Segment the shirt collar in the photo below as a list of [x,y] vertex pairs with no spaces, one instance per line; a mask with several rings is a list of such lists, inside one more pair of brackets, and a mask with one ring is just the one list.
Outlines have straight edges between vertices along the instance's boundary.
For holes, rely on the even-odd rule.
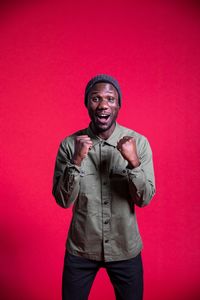
[[122,130],[121,132],[121,127],[117,122],[114,130],[110,137],[106,140],[102,139],[96,135],[94,133],[91,128],[91,123],[87,129],[87,133],[90,138],[92,139],[93,143],[94,146],[99,143],[101,142],[105,142],[103,143],[108,144],[115,147],[117,146],[117,143],[121,136]]

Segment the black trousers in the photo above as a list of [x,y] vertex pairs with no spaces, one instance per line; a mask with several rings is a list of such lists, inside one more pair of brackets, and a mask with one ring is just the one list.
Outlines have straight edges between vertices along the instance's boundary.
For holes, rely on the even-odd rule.
[[97,261],[92,260],[81,257],[75,256],[67,252],[66,251],[64,262],[64,266],[62,284],[62,300],[87,300],[89,295],[92,284],[98,271],[101,267],[105,268],[113,286],[117,300],[142,300],[143,294],[143,268],[142,263],[141,254],[133,258],[127,260],[111,262]]

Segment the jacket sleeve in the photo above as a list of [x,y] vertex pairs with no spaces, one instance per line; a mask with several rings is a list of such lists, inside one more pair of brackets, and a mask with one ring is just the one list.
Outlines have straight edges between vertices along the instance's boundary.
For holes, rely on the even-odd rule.
[[139,167],[132,169],[127,168],[127,172],[129,180],[129,186],[131,194],[134,204],[141,207],[148,205],[155,193],[155,181],[153,164],[152,157],[152,153],[148,140],[145,138],[142,146],[139,152],[140,161],[141,163]]
[[57,155],[56,160],[54,172],[53,183],[53,188],[52,192],[54,197],[55,197],[56,201],[60,206],[64,208],[68,208],[74,203],[78,196],[79,190],[80,172],[80,168],[70,162],[71,157],[70,152],[67,148],[66,142],[63,141],[60,145]]

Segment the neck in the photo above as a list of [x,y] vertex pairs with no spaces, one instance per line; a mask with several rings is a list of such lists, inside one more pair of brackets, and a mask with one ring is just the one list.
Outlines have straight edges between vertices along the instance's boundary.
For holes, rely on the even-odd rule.
[[101,131],[97,130],[93,124],[92,122],[91,126],[92,130],[96,135],[102,139],[106,140],[110,137],[114,130],[116,126],[116,123],[113,124],[109,129],[105,131]]

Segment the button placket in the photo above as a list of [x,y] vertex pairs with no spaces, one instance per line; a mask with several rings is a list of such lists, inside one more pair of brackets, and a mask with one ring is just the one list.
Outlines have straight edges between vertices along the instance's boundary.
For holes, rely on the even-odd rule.
[[104,244],[103,242],[104,252],[104,259],[107,260],[110,258],[111,254],[110,233],[110,229],[111,229],[110,225],[111,213],[111,208],[109,204],[111,195],[110,194],[109,178],[108,169],[108,154],[107,152],[108,150],[105,143],[100,144],[101,166],[101,184],[102,206],[102,215],[103,219],[102,222],[103,238]]

